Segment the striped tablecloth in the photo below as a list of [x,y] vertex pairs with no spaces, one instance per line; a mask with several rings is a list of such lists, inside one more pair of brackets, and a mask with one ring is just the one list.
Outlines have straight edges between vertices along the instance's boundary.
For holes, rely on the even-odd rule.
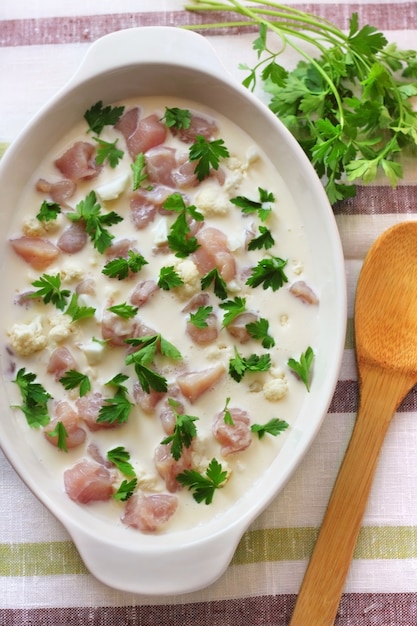
[[[322,428],[301,466],[274,502],[246,532],[226,573],[210,588],[184,596],[155,598],[118,592],[99,583],[87,571],[65,530],[28,490],[0,452],[0,626],[171,626],[282,626],[288,624],[299,586],[354,422],[358,396],[351,321],[356,282],[363,258],[372,241],[390,225],[417,215],[417,164],[410,164],[410,174],[395,191],[383,185],[359,188],[357,197],[334,208],[344,248],[349,297],[349,322],[343,362],[336,391]],[[184,12],[182,0],[87,0],[45,0],[41,2],[0,0],[0,148],[2,152],[31,117],[73,74],[91,42],[110,31],[138,25],[181,25],[200,22],[203,18]],[[411,626],[417,623],[417,394],[411,391],[400,408],[389,429],[336,622],[337,626]],[[357,10],[362,24],[368,22],[383,30],[388,38],[406,48],[417,47],[417,2],[335,2],[331,0],[298,5],[327,17],[345,28],[352,12]],[[221,32],[209,38],[231,73],[242,79],[238,64],[252,62],[252,33]]]

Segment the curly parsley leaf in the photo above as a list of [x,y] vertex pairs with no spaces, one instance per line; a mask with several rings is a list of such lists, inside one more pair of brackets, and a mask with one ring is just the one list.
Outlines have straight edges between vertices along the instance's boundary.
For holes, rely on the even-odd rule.
[[18,405],[14,408],[19,408],[24,414],[29,426],[37,428],[41,426],[46,426],[50,421],[47,404],[52,397],[40,383],[36,382],[36,374],[29,372],[24,368],[19,369],[13,382],[19,387],[22,399],[22,405]]
[[246,325],[246,328],[251,337],[257,340],[260,340],[264,348],[267,349],[274,347],[275,341],[271,335],[269,335],[269,322],[265,318],[261,318],[255,322],[251,322]]
[[199,181],[203,180],[209,176],[211,168],[218,170],[220,159],[229,157],[230,156],[229,152],[222,139],[220,139],[209,141],[202,136],[197,134],[195,142],[189,147],[189,157],[190,161],[197,161],[197,163],[194,171]]
[[55,275],[49,275],[44,273],[40,278],[32,282],[32,286],[37,287],[37,291],[28,294],[30,298],[41,298],[45,304],[51,303],[60,310],[64,310],[67,304],[67,300],[70,295],[70,291],[67,289],[61,289],[61,277],[59,273]]
[[265,290],[270,287],[275,291],[282,287],[284,283],[289,282],[284,270],[287,263],[288,262],[278,257],[272,257],[260,260],[256,266],[252,270],[251,276],[247,279],[246,284],[254,288],[262,284],[263,289]]
[[59,381],[67,391],[79,387],[79,396],[81,397],[86,395],[91,389],[91,383],[89,377],[85,374],[73,369],[69,369],[59,380]]
[[220,274],[218,269],[214,268],[213,270],[209,271],[206,275],[201,278],[201,286],[202,290],[207,289],[213,282],[213,290],[215,294],[219,299],[223,300],[227,298],[227,288],[226,283]]
[[55,428],[51,431],[45,431],[47,436],[52,438],[57,437],[57,447],[67,453],[68,449],[67,444],[68,434],[64,424],[60,421],[57,421]]
[[228,477],[228,473],[214,457],[210,462],[204,475],[195,470],[185,470],[176,477],[179,483],[193,492],[193,498],[199,503],[203,502],[207,505],[211,504],[216,490],[223,487]]
[[184,414],[179,414],[176,409],[179,405],[175,400],[169,399],[169,403],[175,415],[175,425],[173,434],[163,439],[160,443],[166,445],[171,444],[171,454],[174,459],[177,460],[181,459],[183,447],[189,448],[197,433],[195,422],[200,418]]
[[294,358],[290,358],[287,363],[288,367],[293,371],[294,371],[304,384],[307,390],[310,391],[310,381],[309,383],[310,372],[314,357],[314,353],[310,345],[302,355],[301,353],[299,361],[295,360]]
[[261,426],[261,424],[251,424],[251,431],[258,434],[259,439],[263,438],[265,434],[269,434],[273,436],[277,436],[287,429],[289,425],[286,421],[277,418],[273,418]]
[[108,125],[114,126],[118,122],[124,111],[125,106],[117,106],[113,107],[109,105],[104,107],[102,101],[98,101],[89,109],[85,112],[84,117],[89,127],[89,132],[94,132],[99,136],[105,126]]
[[35,217],[41,222],[47,222],[55,220],[61,212],[61,208],[59,204],[55,202],[49,202],[45,200],[42,203],[38,213]]
[[179,130],[184,129],[188,129],[191,124],[191,113],[188,109],[184,109],[176,107],[165,107],[165,113],[162,119],[168,128],[175,128]]
[[271,366],[271,359],[269,354],[260,355],[252,354],[248,357],[241,356],[235,346],[234,351],[234,356],[229,361],[229,374],[236,382],[240,382],[247,372],[257,372],[268,371]]
[[107,459],[117,467],[126,477],[131,478],[135,477],[136,473],[130,461],[130,454],[123,446],[119,446],[112,449],[107,452]]
[[67,218],[74,222],[81,221],[85,222],[86,231],[92,241],[94,246],[100,253],[104,253],[107,248],[111,245],[114,235],[109,232],[106,227],[119,223],[124,219],[113,211],[105,213],[101,213],[101,205],[97,202],[97,198],[93,189],[86,197],[86,198],[78,203],[75,208],[75,212],[67,213]]

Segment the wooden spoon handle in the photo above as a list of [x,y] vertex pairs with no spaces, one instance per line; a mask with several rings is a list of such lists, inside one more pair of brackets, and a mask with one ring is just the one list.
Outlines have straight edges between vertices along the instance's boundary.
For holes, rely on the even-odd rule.
[[381,447],[391,418],[399,403],[414,383],[390,372],[370,369],[363,378],[359,410],[352,436],[331,495],[328,506],[313,553],[302,584],[291,621],[289,626],[328,626],[333,625],[349,568],[353,555]]

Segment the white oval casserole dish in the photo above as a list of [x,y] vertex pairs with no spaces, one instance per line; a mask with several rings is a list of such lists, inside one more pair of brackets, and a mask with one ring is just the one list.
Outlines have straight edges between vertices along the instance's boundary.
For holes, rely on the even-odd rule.
[[[244,532],[280,491],[303,457],[320,428],[336,386],[344,344],[346,321],[346,298],[343,254],[334,217],[321,183],[297,142],[265,105],[228,75],[209,43],[202,36],[176,28],[162,27],[145,27],[116,32],[102,38],[91,46],[80,68],[69,82],[37,115],[8,150],[1,163],[0,182],[2,205],[0,228],[3,234],[9,231],[13,208],[17,206],[22,188],[43,157],[67,131],[80,121],[88,107],[99,100],[109,103],[140,96],[174,96],[200,102],[232,120],[258,143],[279,171],[295,201],[303,221],[320,290],[320,316],[313,384],[300,413],[278,456],[263,476],[257,488],[241,499],[224,515],[190,531],[153,535],[137,533],[132,542],[132,534],[90,514],[87,509],[72,502],[39,462],[28,438],[19,437],[14,427],[5,383],[2,379],[0,445],[12,465],[31,490],[68,530],[88,569],[102,582],[124,591],[160,595],[186,593],[209,585],[225,571]],[[3,373],[9,358],[3,344],[0,355]],[[8,245],[4,241],[2,256]]]

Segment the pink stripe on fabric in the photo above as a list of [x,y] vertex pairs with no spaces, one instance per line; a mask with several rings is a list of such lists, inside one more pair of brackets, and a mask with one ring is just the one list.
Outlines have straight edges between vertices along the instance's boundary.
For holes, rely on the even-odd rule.
[[333,208],[335,214],[346,215],[365,214],[363,215],[384,214],[390,214],[415,215],[417,212],[417,185],[400,185],[396,189],[386,186],[358,186],[356,197],[336,203]]
[[[105,15],[60,17],[33,19],[5,20],[0,23],[0,47],[13,46],[76,43],[89,43],[110,32],[132,27],[156,25],[171,26],[195,25],[221,20],[231,20],[233,15],[216,13],[201,15],[184,11],[165,11],[167,12],[125,13],[118,13]],[[369,23],[382,30],[395,29],[405,30],[417,28],[417,2],[412,2],[385,4],[310,4],[297,5],[297,8],[308,11],[329,19],[343,28],[347,27],[352,12],[358,12],[361,25]],[[218,34],[230,34],[231,30],[221,30]]]
[[[187,626],[288,626],[296,598],[294,594],[281,594],[279,595],[210,602],[187,603],[175,605],[151,606],[101,607],[90,608],[84,607],[46,609],[34,609],[0,610],[0,626],[168,626],[172,625]],[[411,593],[383,594],[343,594],[334,626],[406,626],[417,625],[417,596]]]
[[[328,413],[356,413],[358,409],[359,394],[358,387],[358,382],[355,380],[339,380],[336,387],[332,400],[329,407]],[[398,408],[398,412],[409,412],[417,410],[417,385],[406,396]]]

